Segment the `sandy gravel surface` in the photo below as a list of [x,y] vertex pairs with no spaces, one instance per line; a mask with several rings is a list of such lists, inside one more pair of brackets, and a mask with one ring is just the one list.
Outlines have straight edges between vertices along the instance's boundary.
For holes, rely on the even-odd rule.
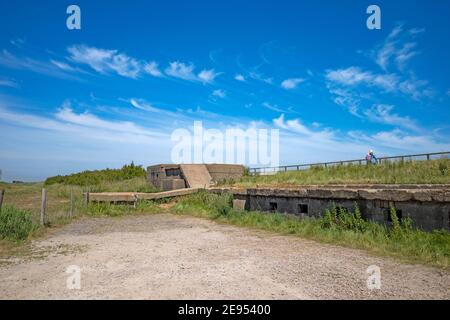
[[[302,239],[217,224],[211,221],[189,217],[162,214],[158,215],[112,218],[83,219],[56,231],[45,239],[36,241],[32,245],[34,256],[14,257],[0,263],[0,299],[77,299],[81,298],[132,299],[329,299],[394,299],[450,299],[450,274],[438,269],[416,265],[403,264],[389,258],[373,257],[362,251],[322,244]],[[366,270],[371,264],[381,267],[381,290],[368,290],[366,284],[367,275]],[[66,270],[71,264],[81,267],[81,290],[67,290],[66,281],[69,275]]]

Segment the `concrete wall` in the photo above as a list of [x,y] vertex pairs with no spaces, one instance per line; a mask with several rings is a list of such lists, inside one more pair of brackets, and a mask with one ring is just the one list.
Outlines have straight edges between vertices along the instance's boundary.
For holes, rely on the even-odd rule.
[[[187,187],[186,179],[183,175],[180,164],[161,164],[160,165],[150,166],[147,169],[147,181],[156,187],[165,191],[178,189]],[[206,167],[207,171],[205,175],[209,174],[214,184],[215,183],[228,179],[238,180],[242,177],[245,171],[245,167],[241,165],[215,164],[207,164]],[[168,175],[167,172],[173,172],[174,170],[178,172],[179,170],[179,174],[173,175]],[[209,178],[207,186],[211,184]]]
[[207,168],[214,182],[219,182],[227,179],[231,179],[238,180],[244,175],[245,167],[241,165],[219,164],[206,164]]
[[160,186],[159,188],[164,191],[168,191],[173,190],[182,189],[186,188],[186,183],[184,179],[180,179],[172,178],[170,179],[162,179],[160,182]]
[[[450,194],[446,189],[440,190],[420,190],[420,193],[406,190],[402,190],[397,193],[391,190],[382,189],[378,192],[373,192],[369,189],[357,190],[334,189],[334,190],[316,188],[309,190],[292,190],[274,189],[262,190],[254,189],[234,191],[234,199],[245,200],[245,210],[270,211],[291,214],[301,217],[319,217],[323,215],[326,209],[330,209],[334,206],[342,207],[353,211],[356,203],[364,219],[391,226],[390,215],[390,208],[395,207],[400,218],[410,217],[414,226],[427,231],[442,229],[450,231]],[[225,192],[217,188],[215,192]],[[413,198],[424,199],[423,202]]]
[[[160,164],[162,165],[149,166],[147,169],[147,181],[151,184],[160,189],[165,191],[170,190],[175,190],[173,189],[166,189],[172,186],[177,187],[182,185],[180,181],[174,181],[172,182],[167,180],[178,180],[182,179],[181,174],[177,175],[172,175],[168,176],[166,173],[166,170],[178,170],[180,169],[179,165],[167,164]],[[184,179],[183,184],[184,186]],[[182,187],[185,188],[185,186]]]

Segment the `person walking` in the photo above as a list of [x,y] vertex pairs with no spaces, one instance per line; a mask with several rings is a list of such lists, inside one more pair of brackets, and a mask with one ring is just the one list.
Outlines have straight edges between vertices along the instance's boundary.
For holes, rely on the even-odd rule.
[[374,154],[373,150],[369,150],[369,152],[367,154],[365,160],[366,158],[367,164],[377,164],[378,162],[378,160]]

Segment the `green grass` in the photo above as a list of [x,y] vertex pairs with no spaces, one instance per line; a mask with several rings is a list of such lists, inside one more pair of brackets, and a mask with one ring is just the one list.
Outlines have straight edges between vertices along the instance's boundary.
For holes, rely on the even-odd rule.
[[31,236],[39,227],[33,220],[30,212],[23,210],[18,209],[12,206],[4,206],[0,211],[0,239],[4,240],[19,241],[25,240]]
[[100,216],[104,216],[115,217],[132,214],[153,214],[161,212],[161,210],[156,202],[152,201],[139,201],[135,207],[128,205],[115,204],[105,203],[90,203],[87,209],[87,215],[96,217]]
[[[83,186],[59,184],[30,183],[18,184],[0,183],[0,189],[5,189],[4,205],[10,205],[22,210],[30,212],[34,222],[39,223],[41,200],[41,190],[45,187],[47,191],[46,224],[54,226],[62,225],[70,222],[73,218],[87,213],[83,198],[83,193],[89,190],[91,192],[155,192],[159,190],[149,185],[144,177],[137,177],[121,181],[104,182],[91,186]],[[71,193],[73,201],[71,211]],[[72,210],[72,216],[69,214]]]
[[306,170],[296,171],[280,172],[272,175],[244,176],[240,181],[234,182],[226,182],[222,185],[231,185],[243,187],[266,186],[276,185],[277,186],[289,186],[315,184],[424,184],[450,184],[450,159],[437,159],[439,160],[423,161],[388,162],[378,165],[341,165],[329,167],[317,166]]
[[391,213],[394,224],[393,228],[388,228],[383,225],[363,220],[357,208],[352,212],[340,212],[335,208],[331,208],[322,218],[314,219],[310,218],[300,219],[296,217],[275,213],[249,212],[241,212],[231,209],[231,195],[217,195],[204,192],[199,193],[185,197],[172,207],[172,211],[177,214],[187,214],[204,218],[213,219],[219,222],[245,227],[254,228],[284,234],[292,235],[327,243],[365,250],[375,255],[390,256],[409,262],[427,264],[448,269],[450,262],[450,233],[446,231],[425,232],[420,230],[416,230],[411,227],[410,221],[404,220],[401,224],[396,218],[395,209]]

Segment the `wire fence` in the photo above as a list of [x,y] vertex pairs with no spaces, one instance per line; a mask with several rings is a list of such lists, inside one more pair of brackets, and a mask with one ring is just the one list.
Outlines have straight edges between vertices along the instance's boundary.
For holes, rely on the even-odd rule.
[[[367,165],[368,161],[365,159],[356,159],[352,160],[348,160],[327,162],[291,165],[274,167],[269,167],[249,168],[249,175],[261,175],[274,174],[278,172],[296,171],[309,169],[309,168],[317,166],[328,167],[339,165]],[[406,155],[383,157],[377,158],[379,165],[386,162],[407,161],[423,161],[447,158],[450,156],[450,151],[448,152],[441,152],[427,153]]]
[[31,213],[34,221],[42,225],[56,225],[62,223],[78,216],[86,212],[86,208],[84,196],[84,192],[87,191],[80,187],[64,186],[50,186],[46,187],[41,184],[10,184],[6,186],[0,186],[0,210],[8,205],[18,209],[25,210]]

